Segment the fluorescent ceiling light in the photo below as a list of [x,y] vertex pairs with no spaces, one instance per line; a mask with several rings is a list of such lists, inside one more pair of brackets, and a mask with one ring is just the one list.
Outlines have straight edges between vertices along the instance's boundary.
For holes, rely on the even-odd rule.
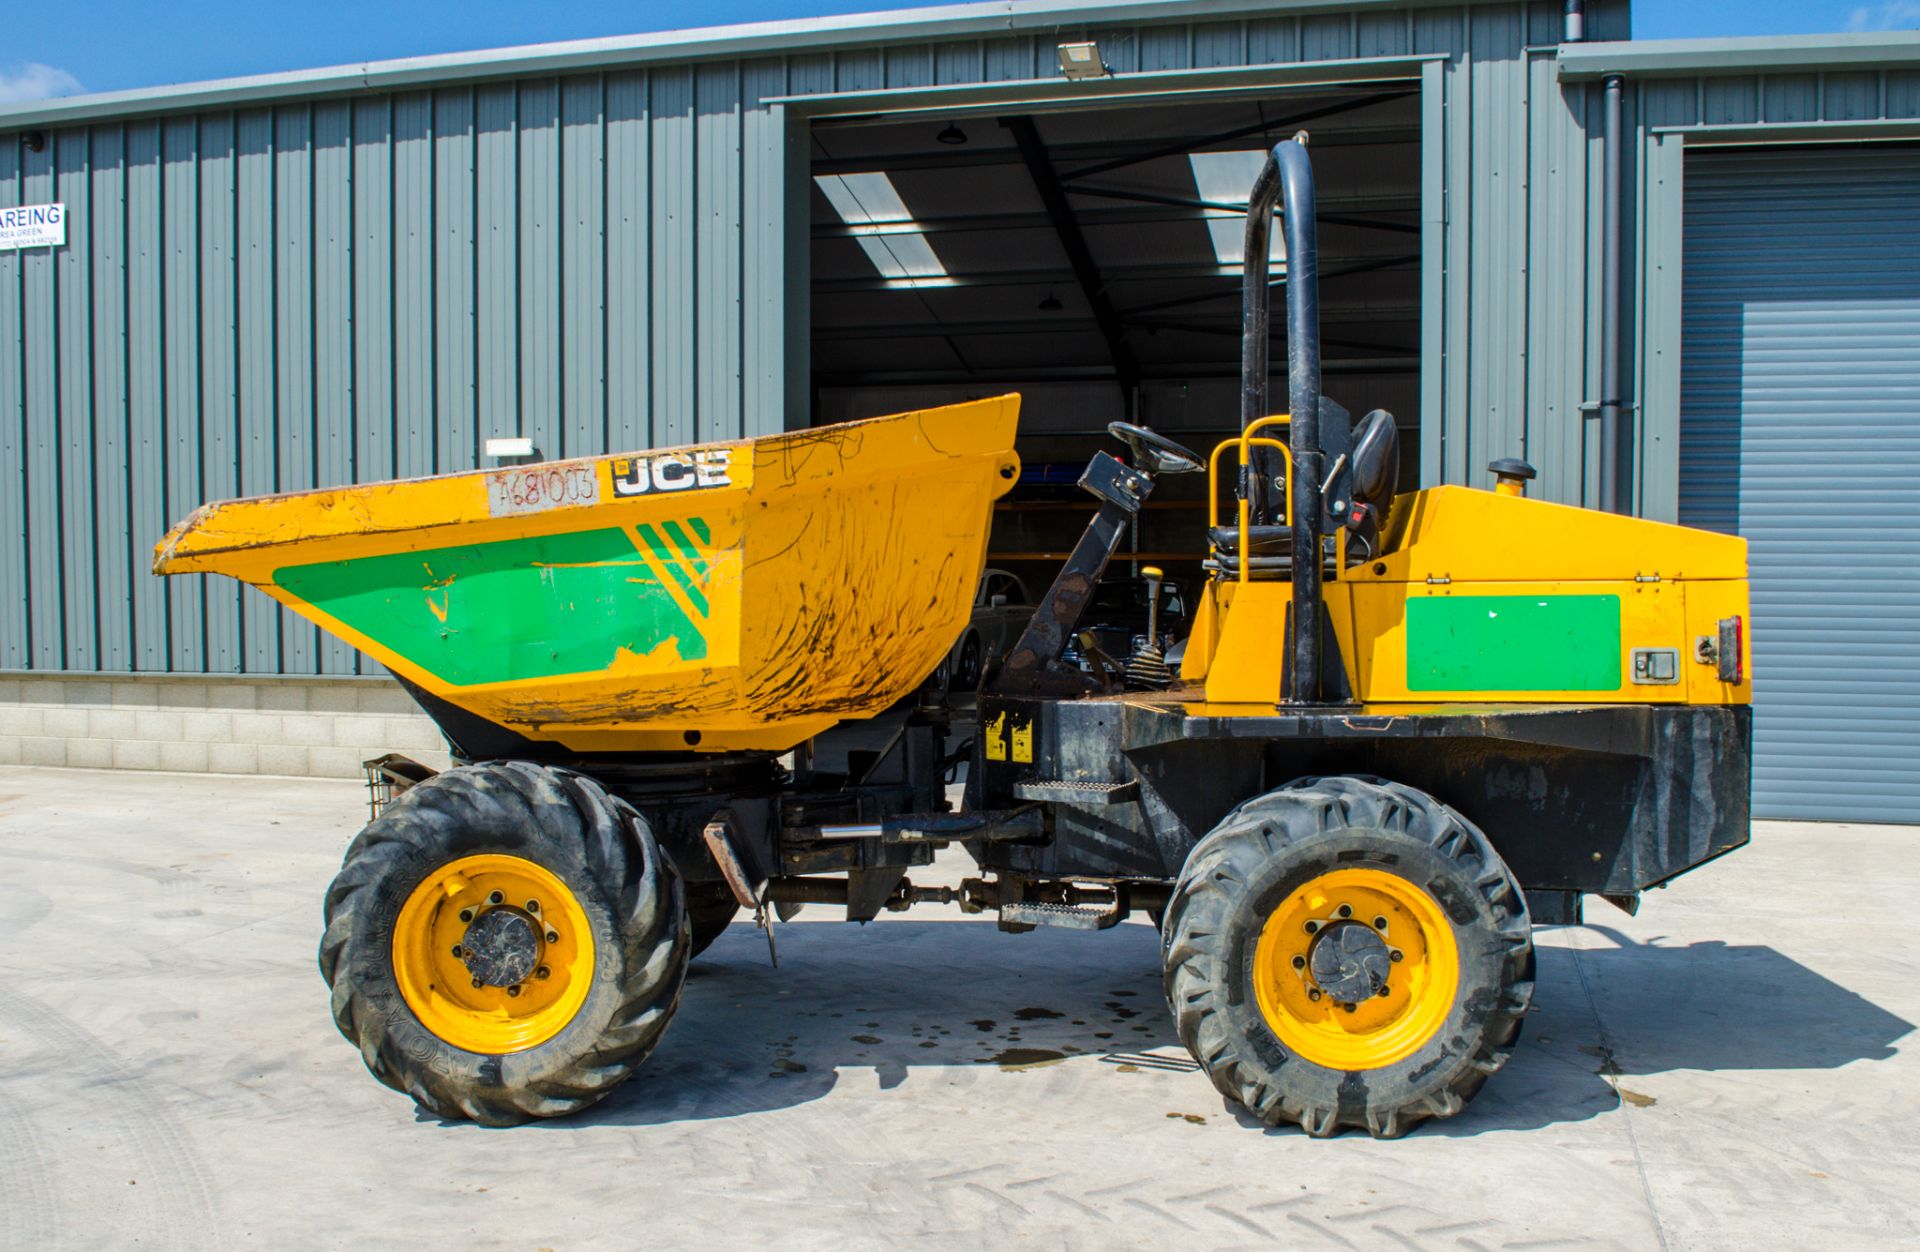
[[[1248,205],[1252,187],[1268,157],[1267,150],[1192,153],[1189,158],[1199,198],[1214,203]],[[1245,216],[1222,210],[1206,211],[1205,220],[1217,259],[1224,269],[1240,270],[1243,259]],[[1285,253],[1281,230],[1276,220],[1270,231],[1269,259],[1271,269],[1284,268]]]
[[890,286],[914,287],[952,285],[944,266],[910,214],[888,176],[882,172],[814,176],[814,180],[842,221],[853,227],[857,242]]

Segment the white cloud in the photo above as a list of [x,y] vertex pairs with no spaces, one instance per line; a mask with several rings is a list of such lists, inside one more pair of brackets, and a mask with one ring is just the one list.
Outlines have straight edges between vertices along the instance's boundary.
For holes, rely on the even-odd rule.
[[1887,31],[1920,27],[1920,0],[1884,0],[1879,4],[1857,7],[1851,13],[1846,28],[1850,32]]
[[79,81],[67,71],[37,62],[27,62],[0,69],[0,105],[21,103],[80,93],[84,89]]

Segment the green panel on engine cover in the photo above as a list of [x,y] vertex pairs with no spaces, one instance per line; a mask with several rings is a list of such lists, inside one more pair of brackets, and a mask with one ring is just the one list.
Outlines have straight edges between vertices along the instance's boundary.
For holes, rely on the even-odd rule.
[[1406,606],[1407,690],[1413,691],[1477,692],[1616,691],[1622,684],[1621,603],[1618,595],[1457,595],[1410,598]]

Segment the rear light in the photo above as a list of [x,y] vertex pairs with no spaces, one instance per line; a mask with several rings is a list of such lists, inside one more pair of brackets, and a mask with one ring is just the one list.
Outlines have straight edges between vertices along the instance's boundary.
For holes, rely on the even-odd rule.
[[1740,684],[1744,676],[1742,639],[1743,625],[1740,615],[1719,620],[1717,647],[1718,677],[1721,682],[1729,684]]

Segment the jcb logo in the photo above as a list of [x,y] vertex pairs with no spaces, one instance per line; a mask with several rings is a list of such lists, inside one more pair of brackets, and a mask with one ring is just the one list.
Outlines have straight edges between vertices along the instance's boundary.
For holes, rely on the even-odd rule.
[[645,456],[613,458],[610,467],[612,492],[616,497],[627,498],[646,494],[717,488],[731,485],[731,448],[717,448],[682,452],[668,452]]

